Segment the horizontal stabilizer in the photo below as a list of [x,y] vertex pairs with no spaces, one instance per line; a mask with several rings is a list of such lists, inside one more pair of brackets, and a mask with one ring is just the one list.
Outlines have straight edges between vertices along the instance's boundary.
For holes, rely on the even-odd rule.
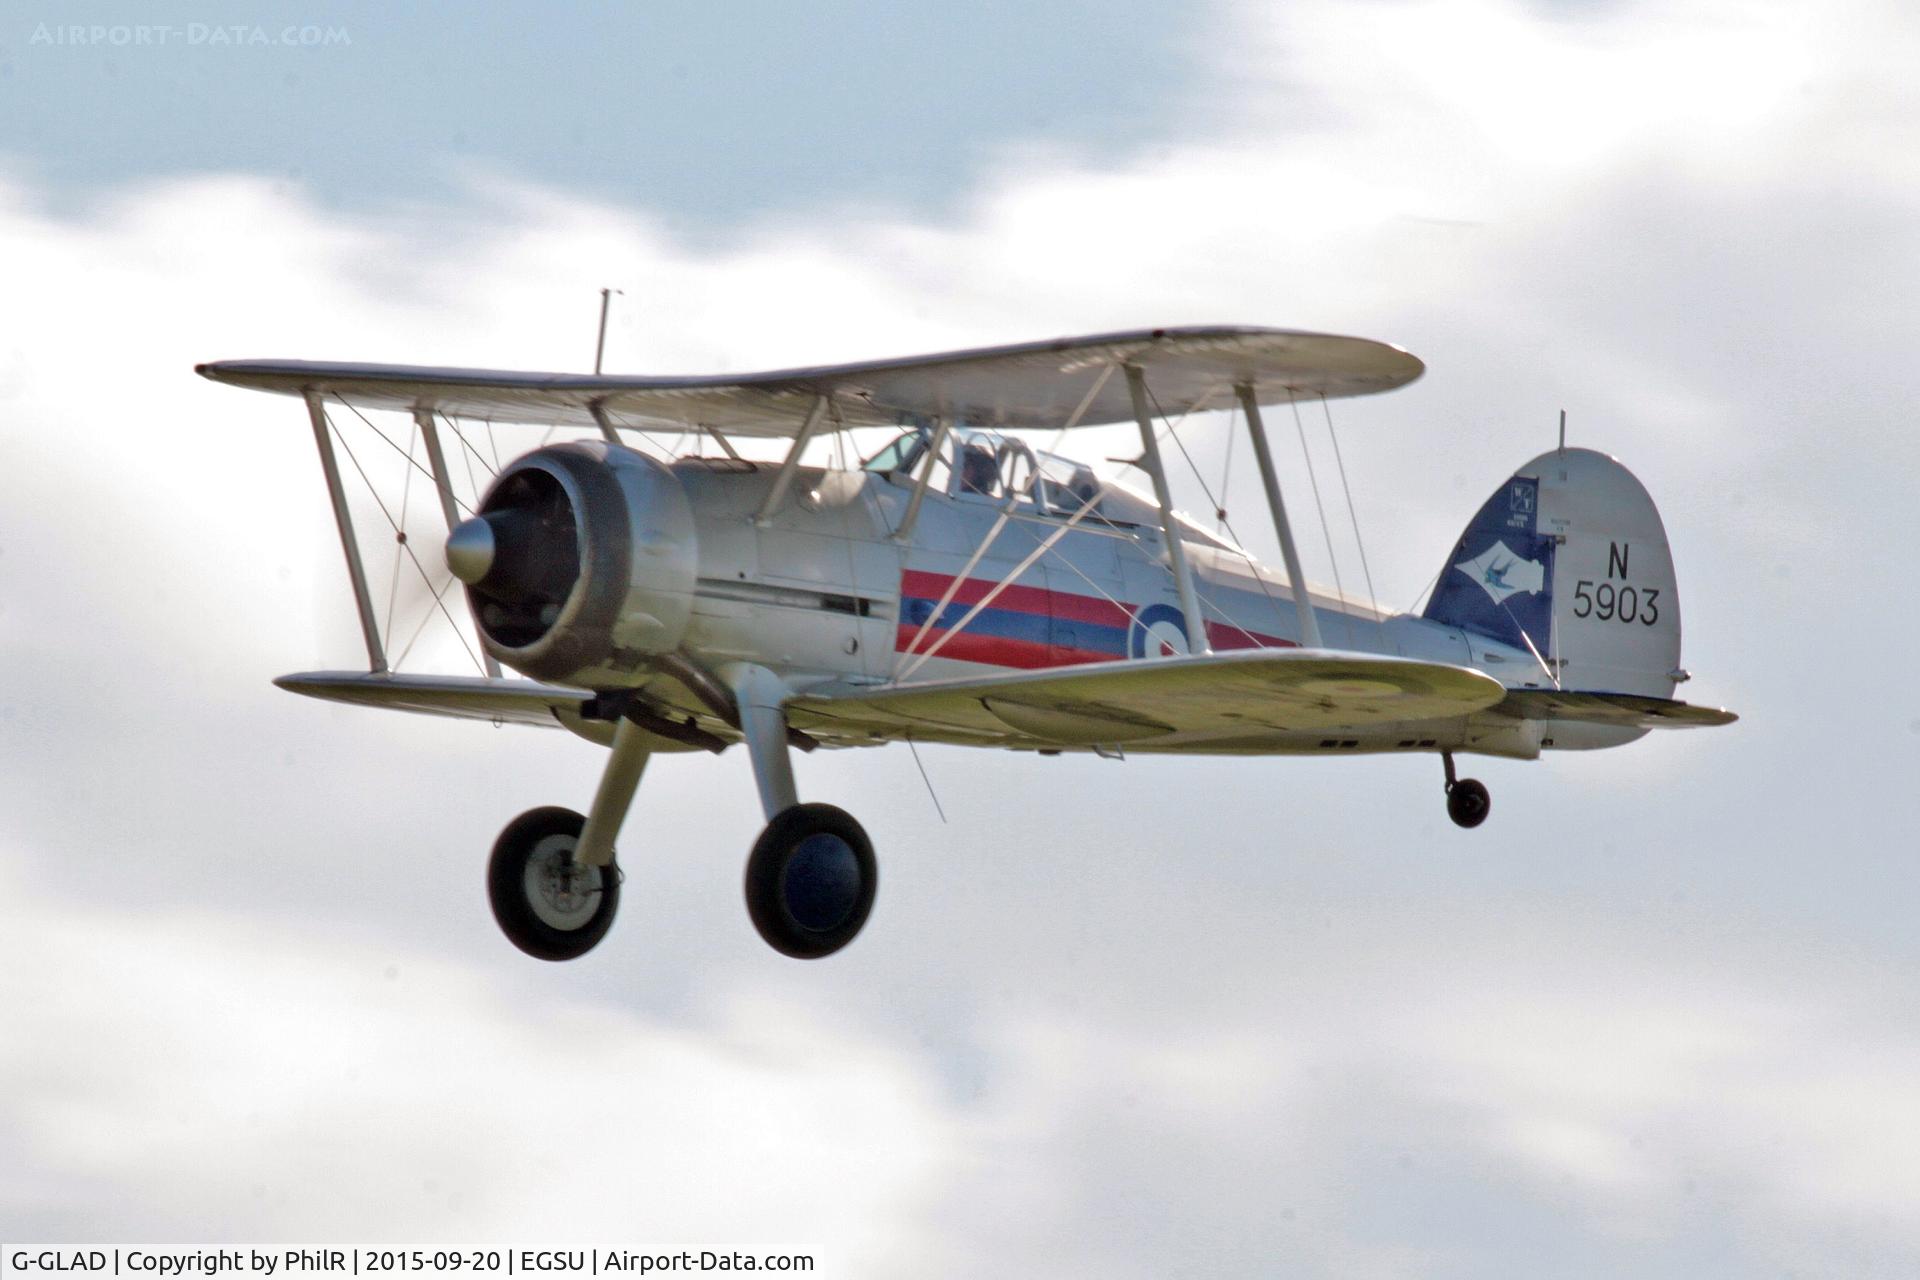
[[1740,717],[1731,711],[1649,696],[1615,693],[1570,692],[1526,689],[1510,691],[1494,711],[1531,720],[1561,720],[1629,728],[1676,728],[1730,725]]
[[329,671],[290,674],[276,678],[274,684],[283,689],[319,699],[456,718],[561,728],[557,711],[576,711],[594,695],[589,691],[519,679]]
[[1498,704],[1507,692],[1496,680],[1467,668],[1403,658],[1328,650],[1287,649],[1242,651],[1114,662],[860,690],[836,695],[804,694],[787,702],[788,715],[798,727],[940,741],[1039,747],[1120,744],[1205,751],[1209,740],[1231,740],[1244,750],[1268,739],[1277,746],[1290,735],[1458,717]]

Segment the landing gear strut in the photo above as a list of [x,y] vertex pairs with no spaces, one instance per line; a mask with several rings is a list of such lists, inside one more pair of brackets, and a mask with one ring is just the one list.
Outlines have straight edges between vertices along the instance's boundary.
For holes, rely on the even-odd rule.
[[592,949],[607,934],[618,906],[621,875],[614,862],[613,840],[627,812],[648,758],[647,737],[632,723],[623,719],[616,728],[612,750],[588,815],[552,806],[524,812],[504,829],[495,844],[488,868],[488,894],[496,920],[511,943],[527,954],[548,961],[572,960]]
[[[802,959],[820,958],[842,949],[859,933],[871,911],[878,881],[872,844],[856,820],[833,805],[799,803],[789,758],[790,732],[782,705],[790,691],[769,669],[739,662],[721,673],[732,690],[767,823],[745,867],[745,895],[750,918],[763,939],[781,954]],[[612,847],[648,760],[649,733],[631,716],[617,722],[611,752],[588,815],[552,806],[528,811],[510,823],[497,840],[488,869],[488,893],[497,922],[514,946],[536,958],[553,961],[575,959],[594,947],[608,931],[617,908],[621,878]]]
[[871,912],[877,886],[877,866],[867,834],[849,814],[828,804],[799,804],[791,768],[787,722],[781,704],[788,691],[772,672],[750,664],[737,664],[722,672],[733,690],[763,809],[769,821],[747,860],[744,888],[749,917],[765,942],[784,955],[801,959],[821,958],[845,947],[859,932]]
[[1452,753],[1443,751],[1441,755],[1445,772],[1445,787],[1448,815],[1455,824],[1463,828],[1474,828],[1484,822],[1490,811],[1491,804],[1489,790],[1476,779],[1456,779]]

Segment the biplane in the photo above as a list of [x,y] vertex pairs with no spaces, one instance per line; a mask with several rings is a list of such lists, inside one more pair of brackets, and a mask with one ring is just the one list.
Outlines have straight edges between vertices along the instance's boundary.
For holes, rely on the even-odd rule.
[[[1218,755],[1424,753],[1439,757],[1451,820],[1474,828],[1491,810],[1486,786],[1454,771],[1460,752],[1521,759],[1626,744],[1652,729],[1729,724],[1732,713],[1679,701],[1681,612],[1666,532],[1647,490],[1606,454],[1563,446],[1528,461],[1495,488],[1446,558],[1422,613],[1392,615],[1306,582],[1262,418],[1262,407],[1382,393],[1411,383],[1425,366],[1409,352],[1377,340],[1261,328],[1197,327],[1103,334],[926,356],[745,375],[640,377],[270,360],[219,361],[196,369],[216,381],[305,399],[367,644],[369,670],[288,674],[278,685],[317,698],[438,715],[562,727],[610,749],[588,811],[538,807],[510,821],[493,846],[486,882],[497,923],[520,950],[548,961],[582,956],[607,933],[622,884],[613,847],[651,755],[744,746],[767,823],[746,860],[745,903],[760,936],[784,955],[815,959],[847,946],[869,917],[878,881],[873,844],[850,813],[798,798],[790,752],[908,742],[1024,751]],[[464,591],[486,674],[468,677],[391,672],[335,454],[329,405],[411,415],[447,522],[445,566]],[[1207,408],[1238,409],[1285,562],[1281,572],[1175,510],[1160,447],[1170,423]],[[584,428],[586,437],[542,445],[505,464],[474,500],[459,501],[438,429],[464,420]],[[1134,424],[1145,491],[1035,442],[1031,433]],[[804,461],[814,441],[882,427],[892,438],[856,466]],[[633,434],[668,425],[700,444],[663,459],[633,446]],[[752,439],[786,442],[782,460],[752,461],[739,448]]]

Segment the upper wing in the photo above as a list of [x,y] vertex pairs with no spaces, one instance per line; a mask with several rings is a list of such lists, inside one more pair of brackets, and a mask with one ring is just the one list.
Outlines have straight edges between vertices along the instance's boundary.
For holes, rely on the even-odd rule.
[[1731,711],[1668,699],[1617,693],[1600,693],[1529,690],[1510,690],[1494,711],[1533,720],[1555,719],[1630,728],[1689,727],[1718,726],[1735,722],[1739,717]]
[[1409,659],[1334,651],[1293,649],[1240,651],[1127,662],[1107,662],[1032,672],[932,682],[831,695],[801,694],[786,704],[793,725],[833,737],[910,735],[921,740],[1036,747],[1124,744],[1155,750],[1206,749],[1230,742],[1233,750],[1298,747],[1300,734],[1463,716],[1499,703],[1507,692],[1496,680],[1472,669]]
[[195,366],[200,375],[234,385],[294,395],[315,391],[368,409],[427,410],[506,422],[592,426],[595,403],[612,415],[770,437],[793,437],[816,395],[829,395],[841,425],[896,425],[907,415],[941,416],[981,426],[1052,429],[1074,422],[1089,426],[1134,420],[1125,379],[1104,375],[1121,361],[1142,365],[1158,407],[1173,415],[1230,395],[1235,384],[1251,383],[1262,403],[1298,396],[1348,397],[1394,389],[1420,376],[1424,364],[1397,346],[1368,339],[1250,327],[1192,327],[1092,335],[916,357],[738,375],[671,377],[593,375],[275,360],[223,361]]
[[559,712],[575,712],[593,696],[590,691],[517,679],[334,671],[301,673],[278,677],[274,683],[283,689],[327,700],[460,718],[560,727]]

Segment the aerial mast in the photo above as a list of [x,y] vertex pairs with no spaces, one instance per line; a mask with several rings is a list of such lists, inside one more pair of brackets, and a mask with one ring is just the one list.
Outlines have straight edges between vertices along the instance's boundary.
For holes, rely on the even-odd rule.
[[600,291],[602,300],[600,310],[598,334],[593,372],[597,375],[601,374],[611,295],[624,291],[604,286]]

